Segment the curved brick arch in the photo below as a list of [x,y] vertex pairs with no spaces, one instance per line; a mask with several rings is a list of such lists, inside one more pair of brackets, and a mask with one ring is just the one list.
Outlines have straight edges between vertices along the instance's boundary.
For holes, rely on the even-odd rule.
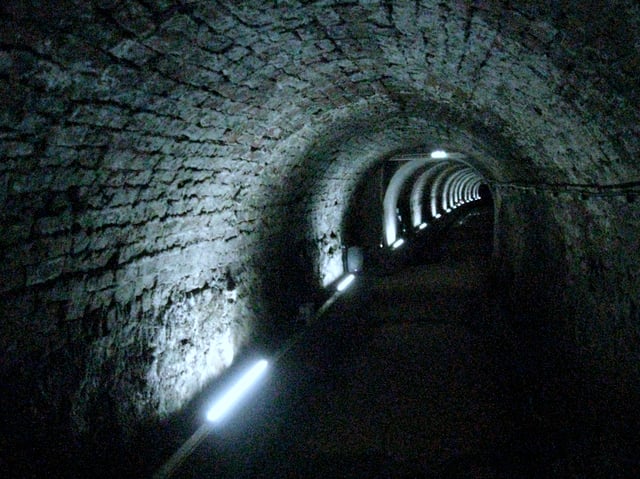
[[[297,302],[310,300],[339,267],[342,225],[347,205],[363,171],[398,153],[425,153],[438,146],[465,154],[496,192],[499,266],[507,284],[525,286],[506,296],[519,314],[535,310],[547,319],[556,314],[550,304],[560,305],[576,368],[590,371],[585,383],[620,377],[626,391],[636,388],[640,374],[637,365],[637,256],[639,157],[638,45],[640,15],[636,1],[602,2],[586,10],[575,2],[444,2],[440,1],[390,2],[291,2],[277,6],[260,2],[163,1],[35,1],[3,4],[0,19],[0,195],[3,255],[0,294],[2,367],[15,418],[39,411],[27,427],[8,417],[12,430],[62,430],[70,437],[131,436],[141,424],[162,419],[179,410],[248,345],[286,336],[294,327]],[[277,280],[296,287],[288,297]]]

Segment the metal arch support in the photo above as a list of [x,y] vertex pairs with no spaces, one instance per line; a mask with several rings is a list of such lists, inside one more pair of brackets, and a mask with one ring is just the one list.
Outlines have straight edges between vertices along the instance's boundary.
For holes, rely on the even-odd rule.
[[461,175],[463,175],[469,170],[463,167],[457,171],[455,171],[448,177],[446,181],[443,189],[442,202],[442,207],[445,212],[449,212],[453,207],[453,191],[452,186],[457,182]]
[[482,181],[480,180],[478,180],[474,185],[473,190],[474,200],[479,200],[480,198],[479,189],[480,191],[480,186],[482,185]]
[[383,201],[383,222],[386,242],[389,247],[397,240],[398,222],[396,215],[396,209],[402,188],[408,178],[418,170],[422,168],[432,161],[427,158],[418,158],[409,162],[398,169],[392,177],[386,189]]
[[462,177],[459,183],[459,186],[456,192],[456,197],[455,199],[456,203],[465,202],[465,203],[469,201],[468,196],[468,192],[469,186],[478,175],[475,171],[470,171],[468,174]]
[[477,174],[470,169],[466,174],[462,175],[456,182],[453,193],[453,197],[454,205],[459,205],[464,202],[464,191],[467,185]]
[[440,185],[445,178],[460,168],[460,165],[453,165],[448,168],[440,172],[432,184],[431,189],[430,196],[431,216],[434,218],[439,218],[440,213],[438,211],[438,202],[439,196],[438,192],[440,188]]
[[422,222],[423,214],[423,205],[424,191],[425,187],[431,178],[440,170],[448,165],[449,161],[442,161],[432,166],[422,173],[413,186],[411,193],[410,203],[412,218],[412,223],[414,227],[418,227]]

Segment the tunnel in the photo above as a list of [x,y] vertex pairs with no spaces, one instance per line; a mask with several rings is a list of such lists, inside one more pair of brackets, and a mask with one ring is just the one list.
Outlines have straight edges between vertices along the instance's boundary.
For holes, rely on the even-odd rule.
[[[375,164],[360,180],[347,207],[342,224],[343,238],[343,271],[358,272],[364,268],[365,257],[368,264],[366,271],[376,273],[394,270],[411,263],[422,262],[431,254],[435,253],[447,232],[451,222],[457,215],[453,213],[460,207],[466,212],[474,205],[488,205],[489,223],[493,224],[492,197],[487,179],[477,170],[461,159],[465,156],[459,153],[435,150],[430,153],[394,156]],[[411,249],[401,257],[394,251]]]
[[[385,340],[410,341],[430,359],[426,345],[448,348],[421,380],[459,359],[474,338],[493,338],[488,362],[500,357],[501,369],[477,367],[477,373],[504,384],[510,395],[493,399],[521,425],[522,450],[512,451],[504,435],[502,455],[521,463],[520,477],[635,477],[639,471],[640,299],[640,7],[635,0],[581,2],[385,0],[262,1],[146,0],[8,0],[0,5],[0,186],[2,261],[0,344],[2,441],[0,462],[4,477],[149,477],[191,432],[188,411],[256,351],[273,356],[302,331],[342,278],[352,271],[363,286],[343,296],[331,314],[355,317],[410,300],[413,291],[444,280],[468,273],[443,267],[459,251],[459,259],[480,255],[476,277],[491,307],[470,309],[474,321],[434,344],[403,332],[401,316]],[[328,328],[325,335],[344,345],[316,363],[315,374],[331,376],[351,348],[363,347],[367,321],[352,332]],[[475,463],[467,457],[453,464],[459,444],[449,443],[440,456],[423,458],[442,477],[471,477]],[[408,435],[396,430],[386,446],[418,463],[421,453]],[[389,345],[384,362],[398,368],[410,359]],[[222,444],[199,455],[212,461],[233,449]],[[378,350],[363,348],[363,356],[375,362]],[[429,393],[419,380],[410,394]],[[306,351],[322,355],[322,341]],[[465,387],[479,389],[471,374]],[[474,417],[459,427],[474,429]]]

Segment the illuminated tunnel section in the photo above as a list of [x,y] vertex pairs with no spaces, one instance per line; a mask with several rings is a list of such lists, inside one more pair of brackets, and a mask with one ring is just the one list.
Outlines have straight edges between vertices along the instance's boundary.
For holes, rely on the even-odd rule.
[[[451,154],[438,150],[425,157],[411,158],[393,158],[397,162],[406,162],[392,175],[384,195],[384,230],[386,246],[394,246],[400,238],[398,232],[410,227],[423,229],[435,220],[468,202],[480,200],[478,189],[483,182],[481,175],[461,160],[465,156],[457,153]],[[400,201],[407,199],[406,191],[411,191],[408,197],[411,225],[407,225],[404,217],[398,214]],[[424,201],[425,189],[430,192],[429,201]]]
[[[436,150],[427,155],[407,158],[393,158],[391,163],[401,164],[392,175],[384,192],[382,228],[384,232],[385,242],[377,257],[385,272],[390,272],[409,265],[423,264],[442,259],[445,253],[450,256],[454,251],[464,249],[466,243],[470,240],[472,250],[490,253],[492,249],[491,231],[494,221],[494,217],[489,182],[469,161],[466,154]],[[466,226],[466,217],[481,215]],[[456,228],[463,228],[467,232],[461,235]]]
[[[437,248],[452,224],[471,212],[480,208],[489,213],[493,222],[492,196],[489,179],[475,167],[475,160],[465,153],[436,150],[429,153],[396,155],[378,162],[374,168],[362,177],[349,210],[345,212],[344,231],[344,270],[355,273],[377,268],[384,263],[387,270],[393,263],[397,267],[413,256],[412,262],[425,255],[419,249]],[[363,260],[354,262],[354,258],[364,256]],[[366,264],[362,269],[362,261]]]
[[[397,232],[412,229],[423,230],[438,219],[465,204],[480,200],[480,186],[486,182],[479,172],[459,159],[438,159],[439,156],[458,158],[465,158],[460,154],[448,154],[437,150],[428,156],[407,160],[393,175],[386,189],[384,197],[384,232],[387,246],[397,245],[401,239]],[[398,214],[401,209],[400,201],[408,204],[411,221],[410,226],[403,215]],[[394,161],[403,161],[400,157]]]

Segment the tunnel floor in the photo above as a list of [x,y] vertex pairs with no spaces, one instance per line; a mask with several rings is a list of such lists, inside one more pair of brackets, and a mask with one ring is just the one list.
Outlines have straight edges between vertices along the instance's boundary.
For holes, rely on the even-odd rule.
[[490,248],[477,243],[491,241],[491,231],[476,222],[476,226],[461,224],[451,230],[449,245],[436,263],[414,266],[385,277],[369,278],[364,276],[323,321],[310,332],[274,370],[268,385],[260,392],[260,397],[227,429],[211,435],[182,468],[176,477],[530,477],[537,477],[529,446],[522,448],[524,431],[511,356],[514,348],[504,326],[499,324],[490,275]]

